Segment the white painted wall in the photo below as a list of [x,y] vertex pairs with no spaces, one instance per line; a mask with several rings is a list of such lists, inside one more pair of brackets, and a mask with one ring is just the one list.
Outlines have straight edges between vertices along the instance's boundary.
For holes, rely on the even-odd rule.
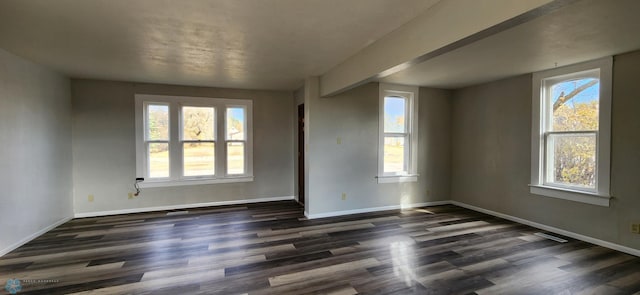
[[527,75],[489,83],[454,91],[452,110],[452,200],[464,203],[628,247],[640,249],[640,235],[630,233],[630,224],[640,222],[640,184],[638,180],[640,163],[640,115],[640,84],[636,81],[640,74],[640,50],[632,53],[616,56],[614,61],[612,109],[612,132],[611,191],[614,198],[609,208],[530,194],[528,186],[530,179],[531,137],[531,111],[532,77]]
[[[308,212],[311,216],[327,214],[332,212],[392,206],[407,204],[449,200],[450,120],[450,91],[421,88],[419,99],[419,133],[418,182],[378,184],[376,178],[378,166],[378,112],[379,96],[378,83],[370,83],[329,98],[309,97],[311,101],[305,101],[311,115],[308,131],[309,201]],[[342,192],[347,194],[347,200],[341,200]],[[341,144],[337,143],[337,137],[341,137]]]
[[53,225],[72,217],[73,213],[72,200],[71,153],[71,106],[70,83],[68,79],[49,70],[0,49],[0,136],[2,143],[0,147],[0,223],[0,256]]
[[[74,201],[76,214],[84,214],[94,212],[124,210],[144,208],[278,197],[290,197],[294,195],[293,132],[293,94],[288,92],[240,90],[202,87],[196,87],[87,80],[72,80],[73,100],[73,149]],[[143,189],[141,196],[128,200],[128,193],[134,191],[133,183],[136,176],[135,159],[134,98],[135,93],[147,94],[193,96],[220,98],[252,99],[254,118],[254,182]],[[88,195],[94,195],[94,202],[88,202]]]

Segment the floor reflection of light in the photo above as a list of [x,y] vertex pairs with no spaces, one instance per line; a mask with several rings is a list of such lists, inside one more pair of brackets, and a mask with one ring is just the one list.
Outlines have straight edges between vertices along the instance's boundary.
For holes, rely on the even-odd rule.
[[412,207],[410,201],[411,203],[410,197],[408,194],[404,193],[402,193],[401,198],[401,202],[400,206],[402,211],[406,210]]
[[416,277],[414,267],[412,260],[415,256],[413,246],[413,241],[398,241],[396,242],[392,242],[390,246],[390,251],[392,259],[394,275],[405,282],[405,284],[409,287],[413,286],[413,283]]
[[435,213],[428,210],[419,208],[419,209],[414,210],[417,212],[420,212],[430,214],[435,214]]
[[[148,252],[152,253],[152,261],[165,261],[171,259],[171,249],[174,248],[163,243],[154,243],[148,246],[150,251]],[[167,228],[154,228],[156,227],[150,229],[151,235],[155,241],[169,240],[173,237],[171,233],[172,231],[167,230]]]

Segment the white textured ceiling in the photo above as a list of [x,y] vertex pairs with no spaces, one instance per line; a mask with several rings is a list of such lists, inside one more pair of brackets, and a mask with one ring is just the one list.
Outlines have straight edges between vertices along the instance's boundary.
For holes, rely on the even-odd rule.
[[379,80],[384,82],[445,88],[457,88],[495,80],[511,76],[538,71],[640,49],[640,0],[581,0],[528,22],[436,57]]
[[377,39],[399,27],[433,5],[438,0],[174,0],[1,0],[0,5],[0,47],[21,56],[73,77],[206,86],[264,89],[292,89],[301,86],[304,77],[322,74]]

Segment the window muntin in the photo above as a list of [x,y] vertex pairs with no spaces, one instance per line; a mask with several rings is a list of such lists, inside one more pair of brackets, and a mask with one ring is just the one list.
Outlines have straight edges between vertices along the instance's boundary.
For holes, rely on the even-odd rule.
[[251,108],[252,104],[250,100],[159,96],[155,95],[136,95],[136,129],[137,175],[146,178],[143,187],[246,181],[252,181],[252,149]]
[[610,197],[610,154],[612,57],[597,60],[533,74],[533,95],[531,192],[535,194],[604,206],[608,206]]
[[595,191],[597,179],[596,174],[597,141],[599,114],[600,88],[599,69],[575,73],[567,77],[552,77],[544,80],[544,107],[543,118],[545,167],[544,176],[544,185],[566,187],[582,190]]
[[379,139],[378,182],[394,182],[417,181],[417,105],[416,96],[419,88],[395,85],[380,84],[380,90]]

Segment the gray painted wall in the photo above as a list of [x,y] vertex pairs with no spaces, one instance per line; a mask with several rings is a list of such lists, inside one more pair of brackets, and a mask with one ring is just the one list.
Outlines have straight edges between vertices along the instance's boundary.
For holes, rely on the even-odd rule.
[[531,111],[532,75],[526,75],[454,91],[452,110],[452,187],[451,194],[453,200],[529,220],[637,249],[640,249],[640,236],[630,233],[630,222],[640,222],[640,184],[638,180],[640,163],[640,115],[640,85],[637,80],[640,75],[640,51],[615,57],[614,61],[612,126],[612,193],[614,198],[609,208],[529,194],[531,145]]
[[[149,84],[87,80],[72,80],[73,106],[73,168],[75,213],[81,213],[212,202],[272,197],[293,196],[293,114],[292,109],[293,97],[291,92],[259,91]],[[140,196],[130,200],[127,193],[134,191],[133,184],[135,177],[135,156],[134,97],[135,93],[226,98],[253,99],[254,121],[254,182],[245,183],[203,185],[144,189]],[[94,202],[88,202],[88,195],[94,195]]]
[[0,253],[10,247],[55,223],[73,216],[72,197],[71,156],[71,114],[70,83],[68,79],[47,69],[20,58],[0,49],[0,137],[2,141],[0,148],[0,222]]
[[[398,205],[402,202],[409,204],[449,199],[450,151],[450,93],[446,91],[421,88],[419,99],[419,135],[418,182],[378,184],[376,179],[378,158],[378,108],[379,92],[377,83],[369,83],[336,96],[327,98],[309,97],[311,101],[305,101],[311,115],[309,130],[309,193],[311,206],[307,208],[310,214]],[[342,192],[347,194],[347,200],[341,200]],[[337,137],[341,137],[341,144],[337,143]],[[427,189],[430,193],[427,197]]]

